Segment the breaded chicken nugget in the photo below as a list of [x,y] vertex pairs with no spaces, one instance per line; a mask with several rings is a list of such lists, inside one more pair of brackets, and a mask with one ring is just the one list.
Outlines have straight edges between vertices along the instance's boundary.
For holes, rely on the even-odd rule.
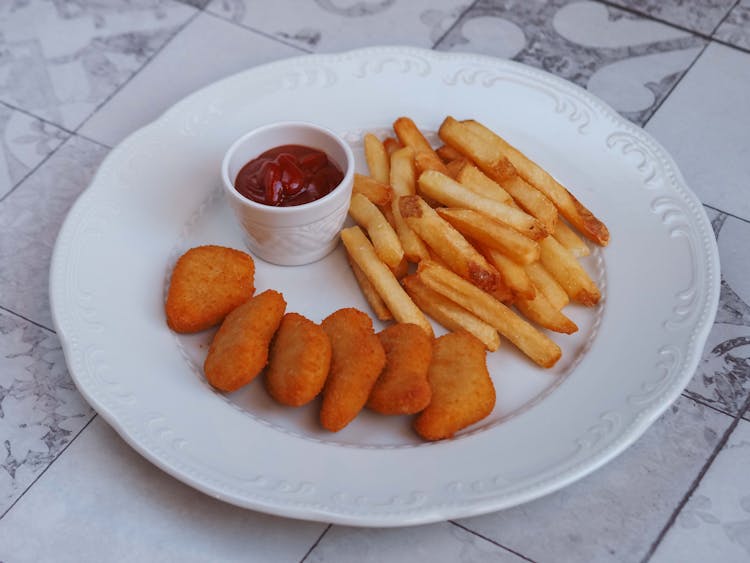
[[331,359],[331,343],[325,331],[317,324],[297,313],[287,313],[283,318],[271,346],[269,364],[264,381],[268,393],[281,404],[292,406],[299,406],[308,403],[322,390],[329,372]]
[[267,290],[239,306],[227,316],[212,341],[204,366],[205,375],[210,384],[223,391],[233,391],[248,383],[258,375],[267,363],[270,342],[278,327],[284,314],[286,303],[281,293],[271,290]]
[[486,366],[486,353],[482,343],[467,332],[461,331],[442,336],[434,342],[432,361],[429,368],[428,377],[432,391],[432,398],[430,404],[415,420],[414,427],[417,433],[426,440],[437,440],[451,437],[458,431],[488,416],[494,408],[496,396],[494,387]]
[[322,323],[322,328],[330,338],[332,349],[331,368],[324,389],[320,418],[322,426],[330,431],[335,432],[340,430],[353,420],[366,403],[371,390],[386,362],[384,349],[374,332],[372,322],[368,315],[354,308],[345,308],[332,313]]
[[386,354],[386,365],[372,389],[366,407],[379,413],[388,415],[413,414],[421,411],[430,403],[431,391],[427,376],[432,354],[432,340],[421,327],[410,323],[400,323],[391,326],[377,334]]
[[246,253],[230,248],[209,245],[190,249],[178,259],[173,271],[166,301],[165,309],[168,324],[175,332],[190,333],[204,330],[221,322],[227,314],[250,298],[254,292],[254,263],[252,258]]

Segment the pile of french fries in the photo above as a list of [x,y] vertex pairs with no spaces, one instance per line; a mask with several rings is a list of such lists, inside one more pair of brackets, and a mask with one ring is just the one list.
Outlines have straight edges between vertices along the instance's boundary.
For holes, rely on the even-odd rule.
[[[402,117],[393,123],[396,138],[381,140],[371,134],[365,135],[364,146],[370,176],[356,175],[349,212],[358,226],[344,229],[341,234],[354,275],[378,319],[414,323],[434,334],[425,313],[449,330],[466,330],[480,340],[490,352],[498,349],[502,335],[541,367],[552,367],[561,357],[561,348],[533,325],[568,335],[579,329],[561,310],[570,302],[592,307],[600,301],[600,290],[577,260],[591,252],[577,232],[603,247],[609,240],[608,228],[547,172],[491,130],[474,120],[460,121],[447,116],[437,133],[444,144],[435,150],[410,118]],[[419,265],[411,276],[409,263]]]

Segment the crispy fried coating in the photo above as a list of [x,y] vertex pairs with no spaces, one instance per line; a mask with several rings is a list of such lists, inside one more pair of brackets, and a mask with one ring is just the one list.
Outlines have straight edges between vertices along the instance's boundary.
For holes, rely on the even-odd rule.
[[178,259],[173,271],[166,301],[165,308],[168,325],[175,331],[181,333],[191,333],[204,330],[221,322],[227,314],[250,298],[254,292],[254,263],[252,258],[247,254],[238,250],[219,246],[208,245],[190,249]]
[[328,376],[331,359],[331,344],[327,334],[318,324],[297,313],[287,313],[283,318],[271,346],[269,364],[264,381],[268,393],[279,403],[290,406],[301,406],[315,398],[322,389]]
[[320,325],[330,338],[332,349],[331,368],[324,389],[320,418],[322,426],[333,433],[342,429],[353,420],[366,403],[371,390],[386,363],[385,351],[374,331],[371,319],[368,315],[354,308],[345,308],[332,313]]
[[414,414],[421,411],[430,403],[431,389],[427,379],[427,375],[432,355],[432,338],[419,326],[409,323],[401,323],[392,325],[377,334],[386,354],[386,365],[372,389],[366,406],[376,412],[387,415]]
[[222,391],[233,391],[245,385],[254,379],[266,365],[268,359],[269,345],[282,319],[286,307],[286,303],[281,293],[271,290],[267,290],[239,306],[227,316],[212,341],[204,366],[205,375],[210,384]]
[[428,377],[432,391],[432,398],[430,404],[415,420],[414,427],[417,433],[426,440],[438,440],[451,437],[458,431],[488,416],[494,408],[496,396],[494,386],[487,370],[485,349],[481,342],[467,332],[461,331],[442,336],[434,342],[432,361],[429,368]]

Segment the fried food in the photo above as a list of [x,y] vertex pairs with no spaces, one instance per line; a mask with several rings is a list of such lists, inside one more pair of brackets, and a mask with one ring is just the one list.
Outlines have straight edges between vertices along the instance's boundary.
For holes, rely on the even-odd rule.
[[432,338],[428,337],[422,329],[416,325],[408,323],[399,323],[389,327],[377,334],[386,354],[386,365],[373,387],[366,406],[377,413],[388,415],[414,414],[424,409],[430,403],[431,391],[427,378],[427,374],[432,354]]
[[385,147],[381,141],[371,133],[367,133],[364,138],[364,151],[370,174],[374,180],[382,184],[388,184],[389,180],[389,167],[390,169],[389,155]]
[[552,275],[563,288],[572,301],[588,306],[595,306],[601,298],[600,290],[581,265],[572,254],[553,237],[548,237],[540,243],[541,251],[541,263]]
[[332,353],[330,372],[324,388],[320,419],[322,426],[333,433],[342,429],[351,422],[365,405],[372,389],[386,362],[385,350],[374,332],[371,319],[368,315],[354,308],[345,308],[337,311],[328,316],[321,325],[331,341]]
[[316,323],[297,313],[288,313],[283,317],[270,348],[269,362],[264,379],[265,389],[279,403],[290,406],[300,406],[309,402],[319,394],[323,387],[329,372],[331,357],[331,343],[325,331]]
[[179,258],[173,270],[165,306],[167,324],[175,331],[181,333],[199,332],[220,323],[232,310],[252,297],[254,290],[254,263],[252,258],[247,254],[238,250],[219,246],[208,245],[190,249]]
[[286,303],[281,293],[271,290],[266,290],[230,312],[214,337],[204,364],[204,369],[208,382],[221,391],[234,391],[252,381],[266,365],[268,358],[269,345],[284,315]]
[[392,320],[393,316],[387,307],[375,288],[361,269],[352,259],[347,251],[347,259],[353,273],[362,293],[378,319],[382,321]]
[[493,410],[496,398],[494,386],[487,369],[485,349],[481,342],[466,332],[448,333],[434,341],[433,356],[429,367],[428,378],[433,393],[429,406],[415,419],[414,426],[417,433],[426,440],[438,440],[452,437],[458,431],[488,416]]

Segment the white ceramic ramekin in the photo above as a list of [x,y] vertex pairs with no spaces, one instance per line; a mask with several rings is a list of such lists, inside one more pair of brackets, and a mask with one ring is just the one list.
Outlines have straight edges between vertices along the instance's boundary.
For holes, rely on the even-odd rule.
[[[244,135],[231,145],[222,161],[221,172],[225,195],[246,235],[246,244],[253,254],[266,261],[280,265],[302,265],[321,259],[336,247],[340,230],[346,218],[353,184],[354,164],[353,153],[346,142],[328,129],[307,122],[278,122],[255,129]],[[341,183],[325,196],[315,201],[297,206],[285,207],[274,207],[255,202],[241,195],[234,187],[234,181],[241,168],[248,162],[271,148],[291,144],[304,145],[324,151],[345,173]]]

